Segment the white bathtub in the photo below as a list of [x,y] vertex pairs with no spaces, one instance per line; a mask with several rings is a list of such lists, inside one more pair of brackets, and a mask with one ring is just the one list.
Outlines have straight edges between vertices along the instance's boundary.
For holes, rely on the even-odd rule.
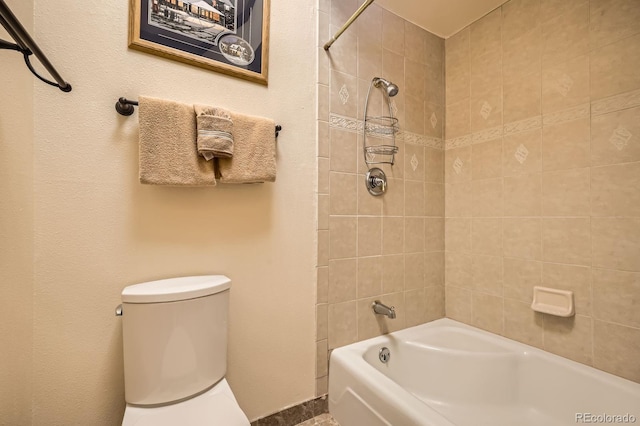
[[[381,425],[404,426],[421,425],[438,426],[443,425],[540,426],[573,425],[584,423],[612,424],[640,423],[640,384],[635,383],[502,337],[447,319],[441,319],[433,322],[335,349],[330,358],[329,393],[329,411],[342,426],[374,426]],[[379,361],[379,350],[386,346],[392,355],[386,364]]]

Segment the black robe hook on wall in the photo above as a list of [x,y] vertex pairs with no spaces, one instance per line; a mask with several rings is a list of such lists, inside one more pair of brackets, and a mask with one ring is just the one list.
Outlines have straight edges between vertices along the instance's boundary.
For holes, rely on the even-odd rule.
[[[115,108],[118,113],[124,116],[131,116],[134,112],[134,106],[138,106],[140,104],[136,101],[129,100],[124,97],[120,97],[116,103]],[[282,129],[282,125],[275,125],[275,135],[277,139],[279,133]]]

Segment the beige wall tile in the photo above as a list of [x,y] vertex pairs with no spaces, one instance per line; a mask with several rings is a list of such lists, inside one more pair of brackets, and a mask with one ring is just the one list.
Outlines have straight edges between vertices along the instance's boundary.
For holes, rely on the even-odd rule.
[[535,312],[530,308],[530,303],[525,303],[509,299],[504,299],[504,335],[509,338],[540,348],[543,346],[543,314]]
[[445,98],[447,105],[459,102],[469,97],[470,93],[470,57],[459,55],[450,60],[448,55],[445,70]]
[[502,91],[500,87],[496,87],[470,98],[470,109],[471,131],[473,133],[488,129],[502,126],[503,117],[502,114]]
[[316,303],[328,303],[328,290],[329,282],[328,267],[316,267],[317,278],[316,297]]
[[592,318],[578,315],[568,318],[555,317],[550,315],[544,315],[544,349],[548,351],[584,364],[592,365],[592,350],[593,346],[592,331]]
[[356,25],[358,38],[367,38],[380,44],[382,43],[382,36],[383,8],[375,4],[373,4],[365,10],[355,23]]
[[413,254],[405,254],[405,290],[412,290],[419,289],[424,287],[424,278],[425,272],[424,253],[415,253]]
[[[355,77],[357,74],[357,56],[354,51],[354,46],[357,46],[357,34],[353,32],[346,32],[335,42],[327,53],[330,69],[333,70],[348,74]],[[330,33],[333,35],[339,30],[342,24],[337,24],[332,23],[330,27]]]
[[590,166],[590,119],[584,118],[544,128],[543,133],[542,155],[543,163],[543,170],[556,170],[585,167]]
[[445,201],[444,184],[425,182],[425,215],[435,217],[443,217],[445,210]]
[[425,147],[425,180],[428,182],[444,183],[444,151],[427,147]]
[[503,95],[503,115],[505,124],[537,116],[541,114],[541,81],[540,72],[533,69],[528,69],[529,73],[525,75],[517,74],[511,75],[505,74],[504,78]]
[[472,221],[472,252],[476,254],[496,255],[497,256],[502,254],[502,218],[474,218]]
[[318,233],[318,257],[317,266],[327,266],[328,264],[330,248],[330,232],[327,230],[319,230]]
[[593,266],[602,268],[623,270],[640,272],[640,232],[640,218],[599,218],[593,217],[591,221],[592,240]]
[[443,138],[444,134],[444,124],[445,120],[444,111],[444,107],[435,103],[429,102],[425,102],[424,112],[425,110],[424,123],[425,135],[428,136],[438,138]]
[[328,313],[328,342],[329,350],[352,343],[356,341],[358,336],[356,305],[356,300],[347,302],[335,304],[329,304]]
[[576,313],[582,315],[591,315],[591,279],[590,281],[591,269],[587,267],[571,265],[544,263],[543,268],[542,285],[546,287],[571,291],[574,293],[574,300]]
[[357,217],[348,217],[330,216],[330,258],[332,259],[351,258],[356,256],[357,224]]
[[640,216],[640,162],[631,163],[592,168],[591,175],[591,204],[593,216]]
[[472,319],[472,292],[469,290],[446,285],[445,290],[445,306],[446,316],[449,318],[466,323],[471,323]]
[[433,286],[425,288],[426,306],[426,321],[431,321],[445,317],[445,286]]
[[503,253],[505,257],[509,257],[536,260],[541,260],[542,256],[541,231],[541,223],[540,219],[534,218],[503,218]]
[[[404,189],[402,184],[396,184],[396,180],[391,178],[388,179],[389,186],[388,187],[384,197],[377,197],[370,194],[367,189],[364,182],[365,179],[363,175],[358,175],[356,181],[358,201],[358,214],[363,215],[380,216],[382,213],[383,201],[392,199],[398,193],[402,199],[404,196]],[[400,203],[398,208],[402,209],[403,205]],[[391,205],[398,206],[397,201],[395,205],[392,201]],[[401,211],[399,214],[403,214]]]
[[470,101],[469,96],[455,103],[447,103],[446,112],[445,135],[445,139],[451,139],[470,134],[471,130],[470,125]]
[[445,183],[454,183],[463,182],[471,180],[471,146],[462,147],[445,151]]
[[592,51],[590,61],[591,93],[591,99],[599,99],[640,88],[640,73],[636,72],[640,64],[640,34],[633,36],[602,47]]
[[460,59],[469,57],[470,53],[469,47],[470,45],[470,30],[468,26],[445,40],[445,57],[446,67],[449,67],[450,63]]
[[604,165],[638,161],[640,160],[640,107],[637,107],[598,116],[592,117],[591,122],[591,157],[592,165]]
[[[424,181],[425,173],[424,147],[410,144],[406,144],[404,150],[405,172],[404,177],[406,179]],[[416,160],[416,168],[414,169],[411,163],[414,156]]]
[[318,229],[327,230],[329,229],[329,195],[318,194]]
[[477,292],[473,292],[472,297],[472,310],[473,314],[472,319],[472,325],[485,330],[498,334],[503,334],[503,298],[501,297],[489,295]]
[[405,220],[405,242],[404,253],[423,253],[425,250],[425,218],[407,218]]
[[520,75],[524,75],[532,70],[540,69],[541,65],[541,59],[542,39],[541,26],[531,28],[525,27],[526,33],[514,38],[503,38],[503,69],[504,77],[511,78]]
[[423,64],[426,62],[426,49],[425,45],[426,41],[426,31],[411,22],[405,21],[405,45],[404,56],[413,61]]
[[457,184],[445,184],[445,217],[470,217],[472,213],[472,186],[470,181]]
[[[330,84],[330,67],[328,55],[326,51],[322,47],[318,47],[317,51],[318,67],[317,84],[327,86]],[[324,38],[320,40],[327,40],[330,38]],[[327,35],[329,32],[327,29]],[[321,42],[324,43],[324,41]]]
[[405,180],[405,216],[425,216],[425,190],[423,181],[415,181]]
[[424,218],[424,252],[443,251],[445,247],[444,222],[444,218]]
[[542,76],[542,112],[545,113],[555,112],[579,105],[588,103],[590,99],[589,59],[589,55],[582,55],[561,64],[553,64],[548,68],[543,69]]
[[357,254],[359,256],[371,256],[380,255],[382,251],[382,218],[378,217],[358,217],[358,231]]
[[470,25],[470,54],[472,59],[476,58],[487,53],[501,50],[502,36],[501,32],[502,22],[502,8],[496,9]]
[[590,222],[590,218],[544,218],[542,222],[543,224],[543,259],[548,262],[587,265],[591,265],[591,252],[590,245],[591,241]]
[[404,55],[404,43],[405,39],[404,26],[404,20],[396,15],[383,9],[382,33],[383,47],[399,55]]
[[330,172],[330,213],[333,215],[355,215],[357,212],[357,175],[340,173],[334,172]]
[[540,20],[540,0],[513,0],[506,3],[502,6],[503,28],[503,40],[509,40],[520,36],[529,29],[539,24]]
[[318,48],[325,43],[325,40],[327,40],[331,37],[330,32],[330,6],[328,10],[322,11],[321,9],[318,13]]
[[400,217],[383,217],[383,254],[398,254],[403,253],[404,245],[404,218]]
[[574,57],[588,53],[589,49],[589,3],[583,3],[570,11],[542,23],[543,44],[542,57],[542,61],[543,67],[552,66],[558,63],[563,62]]
[[591,4],[590,27],[590,40],[592,49],[600,47],[625,38],[640,32],[638,25],[640,21],[640,4],[634,0],[600,0]]
[[498,139],[491,141],[472,145],[472,180],[502,177],[502,139]]
[[328,394],[328,376],[324,376],[316,379],[315,388],[315,395],[316,397],[320,397]]
[[351,75],[334,70],[331,70],[330,99],[330,111],[333,113],[353,118],[357,118],[357,109],[358,93],[357,89],[358,85],[357,78]]
[[[403,85],[405,72],[404,67],[404,57],[391,50],[385,48],[383,51],[383,77],[397,84]],[[402,96],[404,87],[399,87],[400,90],[398,96]]]
[[[474,291],[490,294],[497,296],[503,296],[503,257],[495,256],[473,255],[473,283],[472,287]],[[502,316],[502,305],[499,310]]]
[[640,382],[640,365],[637,361],[640,357],[640,329],[627,327],[596,320],[594,323],[594,366],[605,371],[615,374],[636,382]]
[[539,172],[542,170],[542,129],[534,130],[505,136],[503,140],[503,172],[504,176],[511,176]]
[[471,218],[450,218],[445,220],[445,250],[454,252],[467,253],[471,252]]
[[328,299],[330,304],[344,302],[356,299],[356,294],[357,264],[356,259],[343,259],[341,260],[330,260],[328,269],[329,276]]
[[404,179],[399,179],[387,178],[388,182],[386,193],[381,197],[375,197],[368,193],[364,185],[363,177],[361,185],[367,192],[369,197],[378,199],[382,205],[382,211],[384,216],[404,216],[404,202],[405,196]]
[[472,58],[471,64],[470,85],[470,97],[476,97],[487,92],[487,89],[500,90],[502,83],[502,51],[499,44],[494,50],[489,51],[482,55]]
[[[405,82],[404,82],[406,93],[423,101],[424,101],[425,77],[425,68],[423,63],[415,61],[405,57]],[[420,51],[424,54],[424,49],[420,49]]]
[[541,213],[541,174],[535,173],[504,178],[504,215],[507,217],[524,217],[539,216]]
[[328,375],[328,343],[327,339],[316,342],[316,377],[322,377]]
[[357,330],[358,340],[362,340],[378,336],[389,332],[385,318],[379,315],[375,315],[371,306],[375,300],[379,299],[379,297],[374,297],[372,298],[363,299],[357,301]]
[[382,257],[376,256],[378,257],[359,257],[357,261],[357,283],[356,294],[358,299],[380,295],[382,292],[382,282],[383,264]]
[[503,180],[499,178],[492,179],[476,180],[472,182],[472,213],[474,217],[498,217],[503,215]]
[[330,181],[329,177],[330,169],[330,162],[328,158],[318,158],[318,193],[323,194],[330,194]]
[[594,268],[591,273],[593,290],[593,317],[599,319],[613,322],[632,327],[640,328],[640,310],[636,309],[640,301],[640,273],[600,269]]
[[590,211],[590,168],[574,169],[543,173],[542,178],[542,214],[545,216],[588,216]]
[[419,290],[412,290],[405,293],[406,324],[407,327],[418,325],[427,322],[427,302],[425,289],[421,289]]
[[[372,82],[371,78],[371,74],[367,77],[357,79],[358,88],[357,101],[357,116],[361,121],[365,114],[365,106],[366,108],[367,116],[375,117],[385,115],[389,115],[388,111],[388,107],[381,90],[374,88],[371,91],[371,95],[367,105],[367,95]],[[377,139],[371,135],[371,139],[374,141],[385,141],[382,139]],[[377,144],[369,142],[370,135],[368,135],[368,144],[372,145]],[[360,141],[363,135],[358,135]],[[372,74],[376,76],[380,74]]]
[[425,71],[425,100],[440,105],[445,105],[445,86],[444,63],[444,56],[443,56],[437,60],[431,60],[427,63]]
[[522,302],[532,303],[533,286],[540,286],[542,282],[542,263],[537,261],[527,260],[522,259],[504,258],[504,296],[507,298],[516,299]]
[[316,340],[320,340],[327,339],[328,335],[328,304],[316,304]]
[[421,135],[424,134],[424,124],[425,126],[424,117],[425,113],[424,106],[424,98],[412,96],[408,94],[405,97],[405,107],[406,105],[405,114],[405,127],[409,132],[416,133]]
[[330,157],[330,137],[329,122],[319,121],[318,120],[317,124],[318,152],[317,153],[318,157]]
[[382,73],[382,48],[381,41],[373,39],[367,36],[363,37],[359,36],[358,39],[357,64],[357,77],[363,79],[370,81],[373,76],[380,76]]
[[318,96],[317,115],[319,120],[325,121],[329,121],[330,109],[330,91],[328,85],[317,84],[318,91],[317,96]]
[[425,287],[436,286],[444,286],[444,270],[445,266],[444,257],[444,252],[427,252],[425,255]]
[[568,13],[572,11],[573,9],[586,3],[588,3],[588,0],[541,0],[541,19],[543,22],[552,19],[561,14]]
[[[396,319],[390,319],[383,316],[382,320],[386,325],[390,332],[396,331],[406,327],[406,313],[404,292],[382,295],[379,301],[389,306],[395,307],[396,313]],[[382,315],[375,315],[379,317]]]
[[351,15],[355,12],[358,7],[357,0],[348,0],[344,1],[340,0],[331,0],[331,7],[329,11],[331,18],[331,24],[333,25],[342,26]]
[[471,289],[472,285],[473,270],[472,265],[472,256],[468,254],[463,254],[451,252],[445,252],[445,285],[453,285],[457,287]]
[[383,294],[393,293],[397,292],[404,291],[405,272],[404,255],[400,254],[396,255],[387,255],[382,257],[383,266],[382,275],[382,290]]

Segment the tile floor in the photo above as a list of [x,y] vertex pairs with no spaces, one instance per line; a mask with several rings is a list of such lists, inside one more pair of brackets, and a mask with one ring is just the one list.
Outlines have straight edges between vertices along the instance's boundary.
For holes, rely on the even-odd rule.
[[300,423],[295,426],[340,426],[333,418],[329,413],[325,413],[320,415],[301,423]]

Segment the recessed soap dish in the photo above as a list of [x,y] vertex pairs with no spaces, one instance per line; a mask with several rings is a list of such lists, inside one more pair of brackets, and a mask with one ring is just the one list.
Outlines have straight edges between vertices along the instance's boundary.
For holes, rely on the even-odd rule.
[[533,290],[533,302],[531,307],[534,311],[562,317],[570,317],[575,315],[575,310],[573,292],[571,291],[535,286]]

